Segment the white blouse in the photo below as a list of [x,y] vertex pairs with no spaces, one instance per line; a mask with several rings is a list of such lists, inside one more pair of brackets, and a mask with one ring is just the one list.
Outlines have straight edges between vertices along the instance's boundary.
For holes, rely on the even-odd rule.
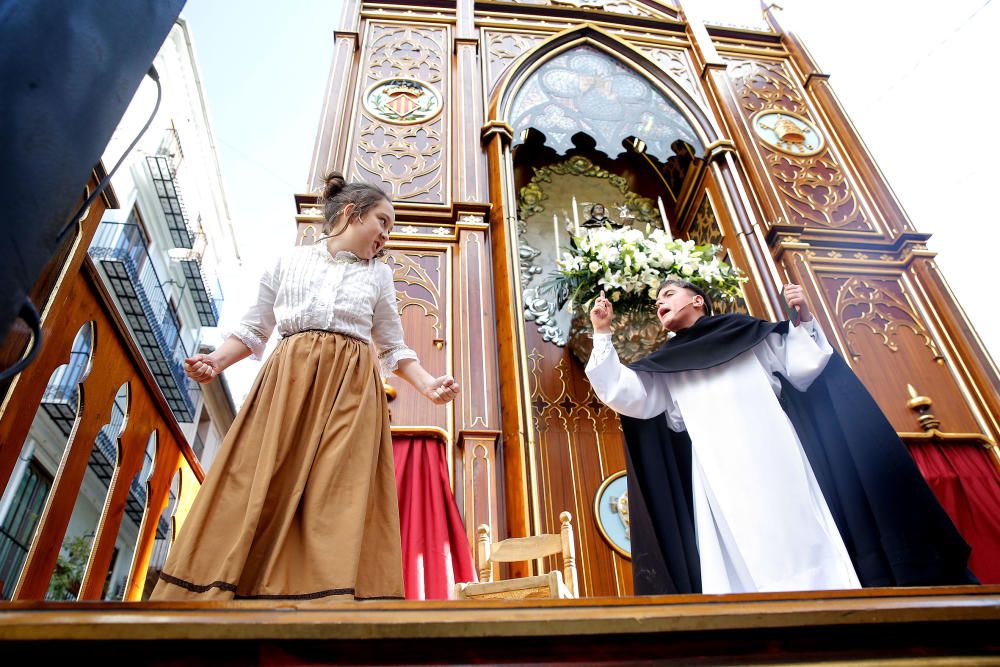
[[234,329],[226,332],[226,337],[235,336],[251,350],[253,358],[260,360],[269,337],[276,328],[282,338],[305,330],[323,330],[341,333],[375,343],[384,374],[392,373],[403,359],[417,359],[416,353],[405,345],[392,272],[387,264],[376,260],[361,260],[348,251],[341,251],[332,257],[324,243],[309,246],[298,246],[282,256],[261,276],[257,300]]

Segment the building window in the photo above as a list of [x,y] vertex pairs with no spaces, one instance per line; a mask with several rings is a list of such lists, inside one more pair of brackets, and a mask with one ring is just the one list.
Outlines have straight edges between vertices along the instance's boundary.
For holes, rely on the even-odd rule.
[[2,599],[10,600],[18,579],[38,523],[48,492],[52,485],[54,479],[36,460],[32,459],[19,483],[11,505],[0,526],[0,585],[2,585]]
[[138,228],[147,248],[148,249],[152,242],[151,237],[147,229],[143,218],[136,204],[131,210],[126,224],[134,225]]

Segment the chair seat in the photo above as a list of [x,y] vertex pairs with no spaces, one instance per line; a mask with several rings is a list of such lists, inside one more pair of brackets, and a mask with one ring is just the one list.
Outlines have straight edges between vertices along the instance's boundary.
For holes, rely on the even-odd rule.
[[470,599],[497,599],[514,600],[540,598],[570,598],[574,597],[564,583],[560,571],[553,571],[543,575],[513,579],[508,579],[492,582],[458,584],[459,597]]
[[[579,597],[579,587],[575,559],[575,552],[571,513],[564,511],[559,514],[560,528],[559,534],[547,533],[524,537],[512,537],[493,544],[489,525],[482,524],[477,527],[477,557],[480,582],[455,583],[453,591],[455,599],[474,599],[479,600],[496,599],[515,600],[545,598],[571,599]],[[496,566],[503,563],[527,562],[559,554],[562,558],[562,569],[535,576],[494,581]]]

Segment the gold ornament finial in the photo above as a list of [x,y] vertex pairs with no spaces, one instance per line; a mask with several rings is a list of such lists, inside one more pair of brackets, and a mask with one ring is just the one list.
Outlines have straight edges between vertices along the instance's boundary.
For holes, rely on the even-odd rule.
[[911,398],[907,403],[907,407],[917,414],[917,418],[922,428],[926,431],[930,431],[938,429],[942,423],[930,412],[932,401],[929,397],[919,395],[916,389],[911,384],[907,384],[907,389]]

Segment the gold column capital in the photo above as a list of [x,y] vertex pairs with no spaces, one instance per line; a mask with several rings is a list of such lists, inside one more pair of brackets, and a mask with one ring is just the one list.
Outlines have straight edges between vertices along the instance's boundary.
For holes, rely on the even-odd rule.
[[731,153],[737,156],[739,155],[736,145],[732,139],[719,139],[706,146],[704,154],[704,159],[709,162],[722,157],[727,153]]
[[818,72],[812,72],[808,74],[804,83],[804,88],[809,89],[811,85],[815,82],[825,82],[829,80],[830,76],[829,74]]
[[494,136],[498,136],[504,145],[509,145],[513,138],[513,128],[505,122],[497,120],[490,120],[481,129],[481,140],[488,143]]

